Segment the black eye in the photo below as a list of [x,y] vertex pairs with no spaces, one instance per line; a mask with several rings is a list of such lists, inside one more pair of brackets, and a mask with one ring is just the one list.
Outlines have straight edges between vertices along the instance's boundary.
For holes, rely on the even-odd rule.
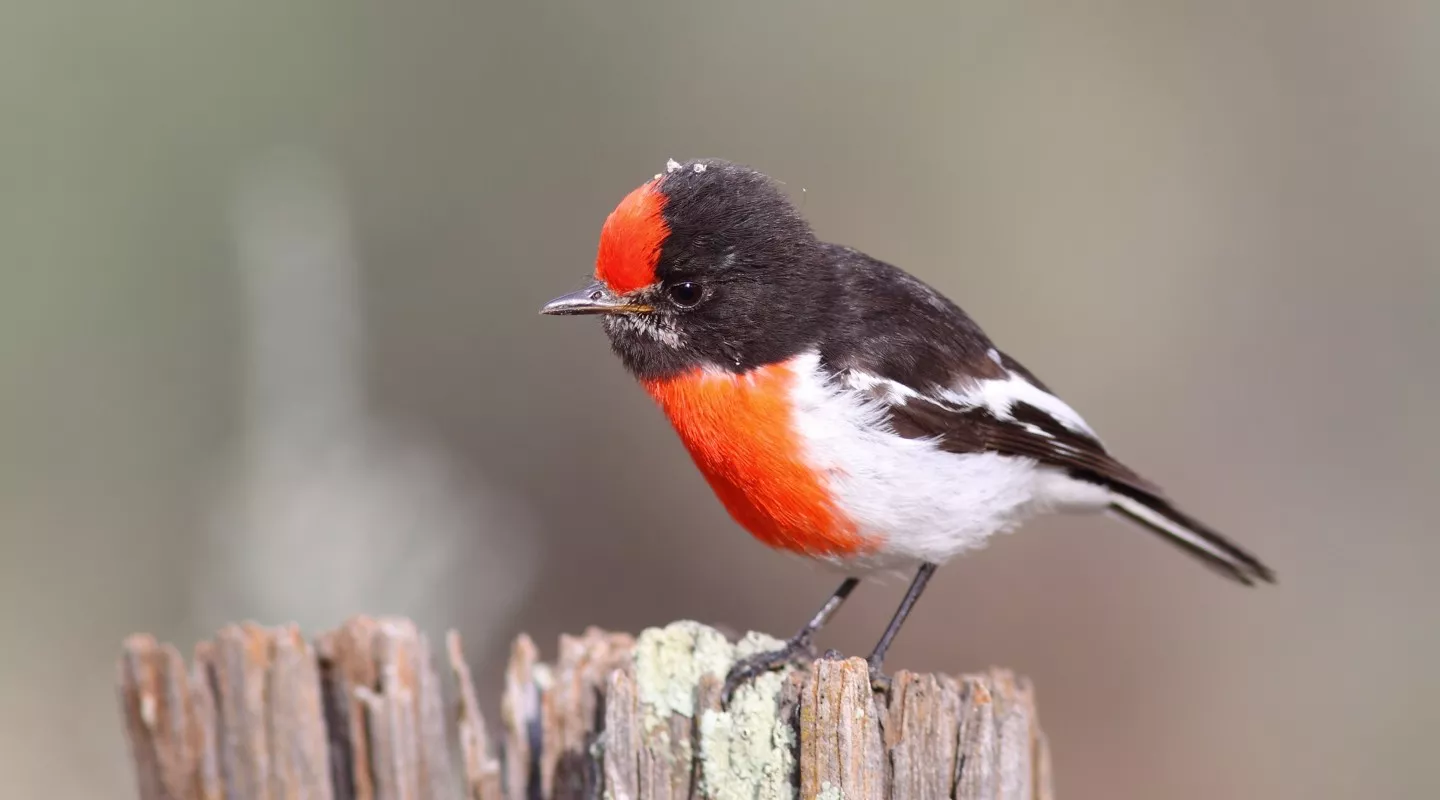
[[700,302],[703,296],[703,288],[700,283],[687,281],[671,285],[668,289],[668,294],[672,302],[677,306],[683,308],[692,308]]

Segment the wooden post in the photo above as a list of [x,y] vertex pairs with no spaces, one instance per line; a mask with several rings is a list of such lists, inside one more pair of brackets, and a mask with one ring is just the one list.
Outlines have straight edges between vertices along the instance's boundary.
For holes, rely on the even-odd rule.
[[309,643],[292,627],[230,626],[197,647],[189,667],[176,649],[143,634],[127,639],[119,665],[120,699],[142,800],[234,800],[308,798],[324,800],[506,800],[604,798],[611,800],[743,800],[972,799],[1053,800],[1048,753],[1029,684],[1002,669],[958,678],[897,672],[889,694],[872,693],[863,659],[819,661],[806,668],[767,675],[740,689],[727,710],[720,707],[721,680],[735,658],[779,643],[754,633],[736,643],[698,623],[680,622],[633,637],[591,629],[580,636],[562,636],[556,661],[543,664],[533,643],[522,634],[513,647],[500,706],[501,742],[492,747],[456,633],[449,634],[446,650],[456,698],[447,713],[429,641],[408,620],[357,618]]

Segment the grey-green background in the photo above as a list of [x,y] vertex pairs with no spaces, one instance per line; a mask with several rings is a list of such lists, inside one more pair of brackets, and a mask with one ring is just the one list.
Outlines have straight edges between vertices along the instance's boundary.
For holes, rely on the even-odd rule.
[[[1405,1],[852,3],[357,3],[8,2],[0,21],[0,770],[6,798],[127,797],[134,791],[112,697],[113,659],[124,634],[145,629],[185,647],[223,622],[248,617],[320,628],[353,611],[409,613],[431,631],[460,627],[491,698],[508,638],[527,629],[552,653],[555,635],[593,624],[631,630],[682,616],[788,633],[831,588],[831,576],[756,545],[726,519],[657,412],[611,357],[595,323],[537,317],[539,304],[583,279],[604,214],[670,157],[718,156],[751,163],[798,189],[819,232],[903,265],[949,294],[1092,421],[1113,449],[1277,567],[1280,586],[1249,592],[1219,580],[1144,534],[1103,518],[1042,521],[944,569],[894,649],[891,667],[959,671],[1003,663],[1035,677],[1063,798],[1420,798],[1440,795],[1433,753],[1440,728],[1440,543],[1429,505],[1440,485],[1440,224],[1440,5]],[[821,644],[863,653],[888,618],[901,586],[864,587]]]

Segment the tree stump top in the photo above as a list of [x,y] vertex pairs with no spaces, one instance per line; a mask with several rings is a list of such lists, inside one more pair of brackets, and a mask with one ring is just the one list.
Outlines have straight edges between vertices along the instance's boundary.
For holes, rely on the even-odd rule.
[[737,691],[729,709],[719,707],[723,678],[735,659],[780,643],[753,632],[735,643],[706,625],[683,621],[632,636],[590,629],[580,636],[561,636],[556,660],[542,663],[534,643],[522,634],[513,646],[502,698],[498,741],[492,744],[456,634],[446,637],[455,698],[448,714],[427,638],[406,620],[357,618],[309,643],[292,627],[229,626],[198,647],[188,667],[176,649],[141,634],[126,641],[120,664],[120,696],[142,798],[255,798],[528,800],[534,798],[688,799],[1001,798],[1020,800],[1052,798],[1049,758],[1029,684],[1004,670],[955,677],[898,672],[888,693],[873,693],[863,659],[821,660],[806,667],[763,675]]

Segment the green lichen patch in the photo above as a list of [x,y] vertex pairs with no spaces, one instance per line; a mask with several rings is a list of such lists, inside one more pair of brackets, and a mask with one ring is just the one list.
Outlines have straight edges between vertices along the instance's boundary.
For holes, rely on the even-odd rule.
[[636,642],[634,660],[638,698],[645,712],[645,726],[647,731],[667,721],[672,714],[694,717],[696,690],[702,676],[708,674],[723,678],[734,660],[734,647],[717,631],[693,621],[677,621],[663,628],[646,629]]
[[717,800],[778,800],[795,796],[790,777],[794,767],[794,735],[790,726],[778,714],[779,695],[785,679],[781,673],[762,675],[737,690],[728,710],[707,710],[700,718],[700,747],[703,787],[706,795]]
[[[780,672],[763,675],[738,688],[727,710],[708,709],[699,715],[697,752],[704,795],[717,800],[779,800],[793,797],[794,735],[790,725],[779,717],[779,698],[786,676]],[[733,646],[719,632],[694,622],[684,621],[641,633],[635,649],[636,686],[646,732],[660,739],[671,715],[695,718],[698,685],[705,674],[722,680],[737,658],[779,648],[783,643],[762,634],[752,633]]]
[[785,642],[768,635],[752,631],[746,634],[735,646],[735,658],[744,658],[758,653],[779,650],[785,646]]

